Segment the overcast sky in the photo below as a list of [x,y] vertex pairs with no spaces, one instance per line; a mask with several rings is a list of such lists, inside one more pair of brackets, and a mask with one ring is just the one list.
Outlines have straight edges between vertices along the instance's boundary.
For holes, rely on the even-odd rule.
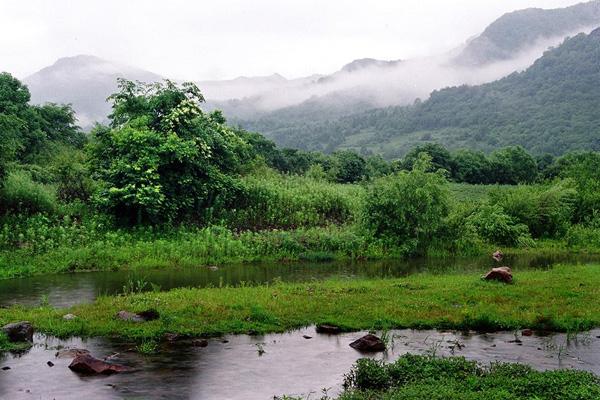
[[467,38],[479,33],[491,22],[506,12],[529,7],[555,8],[578,3],[572,0],[273,0],[213,0],[209,1],[155,0],[0,0],[0,68],[22,78],[52,63],[61,57],[82,54],[89,54],[143,68],[172,78],[189,79],[221,79],[245,76],[266,75],[277,72],[287,77],[333,72],[352,59],[367,57],[386,59],[403,59],[442,52],[461,44]]

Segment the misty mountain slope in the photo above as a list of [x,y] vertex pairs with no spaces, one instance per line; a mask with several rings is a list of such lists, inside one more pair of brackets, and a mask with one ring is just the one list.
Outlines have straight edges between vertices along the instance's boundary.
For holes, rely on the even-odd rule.
[[[321,121],[333,120],[372,108],[411,105],[415,100],[428,98],[431,92],[442,88],[464,85],[478,85],[494,81],[529,67],[549,48],[560,45],[566,37],[589,31],[600,24],[600,0],[555,10],[529,9],[506,14],[494,22],[479,36],[471,41],[463,48],[444,54],[425,58],[399,61],[384,61],[369,59],[357,60],[343,67],[340,71],[320,79],[314,84],[304,89],[306,100],[296,104],[283,103],[279,109],[270,111],[263,108],[252,114],[250,106],[242,113],[226,108],[226,115],[243,127],[260,132],[286,146],[327,150],[342,144],[345,132],[352,131],[354,127],[344,127],[341,135],[331,131],[332,123],[328,123],[327,142],[314,143],[297,136],[304,130],[309,135],[319,135]],[[360,136],[350,145],[358,146],[364,138]],[[244,100],[240,100],[238,106],[248,103]]]
[[[277,74],[260,77],[243,77],[221,81],[203,81],[197,83],[207,99],[206,110],[221,109],[231,121],[278,139],[282,143],[297,146],[308,146],[303,138],[293,138],[299,129],[310,129],[310,135],[318,134],[321,122],[337,119],[373,108],[409,105],[419,98],[426,99],[433,90],[465,84],[476,85],[493,81],[530,66],[550,46],[558,45],[567,34],[577,34],[593,21],[600,23],[600,0],[556,10],[530,9],[507,14],[493,23],[477,38],[468,43],[462,50],[420,59],[386,61],[367,58],[355,60],[330,75],[316,75],[295,79],[287,79]],[[25,79],[32,93],[33,103],[55,102],[72,104],[83,127],[89,126],[95,121],[104,121],[111,110],[105,99],[116,89],[116,78],[120,77],[147,82],[161,80],[161,76],[147,71],[118,64],[90,56],[77,56],[62,59]],[[341,144],[338,133],[329,135],[329,140],[318,147],[328,149]]]
[[466,65],[479,65],[491,62],[509,59],[517,52],[521,51],[540,39],[567,35],[579,29],[600,25],[600,0],[597,0],[560,9],[526,9],[506,14],[487,27],[483,33],[469,42],[465,48],[454,60],[457,64]]
[[600,28],[588,35],[582,34],[568,40],[560,46],[547,52],[526,71],[514,74],[495,82],[474,87],[464,86],[435,91],[428,100],[408,107],[392,107],[372,110],[326,122],[312,122],[275,132],[271,137],[281,145],[313,150],[349,148],[380,153],[390,158],[400,156],[416,144],[432,141],[441,143],[451,148],[474,148],[488,151],[500,146],[521,145],[536,153],[547,152],[557,154],[576,149],[600,149]]
[[31,92],[32,102],[36,104],[50,102],[72,104],[76,112],[80,125],[86,127],[97,121],[104,121],[111,110],[110,104],[106,102],[106,98],[116,91],[117,85],[117,77],[150,82],[163,80],[161,76],[144,70],[107,61],[97,57],[88,55],[80,55],[60,59],[51,66],[47,67],[24,79]]

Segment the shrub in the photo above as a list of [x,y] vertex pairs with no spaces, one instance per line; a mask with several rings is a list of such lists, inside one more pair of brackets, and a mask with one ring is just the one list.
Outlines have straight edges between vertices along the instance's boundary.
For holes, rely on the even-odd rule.
[[501,206],[494,204],[487,204],[480,207],[466,219],[466,223],[475,227],[476,231],[482,238],[490,243],[521,247],[532,246],[533,242],[527,226],[518,222],[513,218],[506,214]]
[[0,209],[5,212],[10,211],[16,213],[21,213],[29,215],[37,213],[43,213],[52,214],[58,210],[55,187],[34,182],[29,174],[23,171],[17,171],[9,174],[5,180],[3,187],[0,190]]
[[549,187],[537,186],[521,186],[509,189],[493,190],[490,194],[491,203],[501,205],[506,214],[510,216],[520,223],[527,225],[532,236],[536,238],[547,237],[551,238],[561,237],[567,232],[574,214],[577,192],[565,182],[560,182]]
[[410,172],[402,171],[395,175],[381,178],[375,181],[367,190],[363,215],[363,225],[374,237],[384,239],[403,246],[410,250],[422,250],[428,246],[434,235],[440,228],[443,220],[448,214],[448,193],[443,172],[438,171],[434,173],[426,172],[430,167],[430,162],[424,155]]

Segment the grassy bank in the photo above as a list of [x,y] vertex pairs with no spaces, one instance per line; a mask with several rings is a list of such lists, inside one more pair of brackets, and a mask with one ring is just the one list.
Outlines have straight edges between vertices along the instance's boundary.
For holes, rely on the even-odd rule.
[[[346,330],[397,328],[433,328],[470,329],[491,331],[525,328],[560,331],[578,331],[600,326],[600,309],[596,306],[600,291],[600,265],[592,266],[560,266],[548,271],[529,271],[517,273],[515,284],[509,285],[480,281],[479,276],[462,274],[440,275],[420,274],[401,279],[371,280],[334,280],[317,283],[292,284],[283,283],[267,286],[229,288],[183,289],[101,298],[92,304],[76,306],[68,310],[57,310],[47,307],[32,308],[14,307],[0,310],[0,324],[29,319],[39,331],[60,336],[80,335],[87,336],[120,336],[139,340],[156,339],[168,332],[202,336],[211,336],[229,333],[255,333],[280,332],[317,323],[335,324]],[[142,324],[127,323],[114,318],[119,310],[141,311],[155,308],[160,314],[160,319]],[[72,321],[64,321],[61,316],[68,312],[80,316]]]
[[193,267],[218,264],[261,261],[361,259],[399,258],[405,255],[400,248],[395,248],[364,237],[351,227],[325,227],[303,228],[290,231],[273,231],[235,233],[228,229],[220,227],[192,229],[175,229],[163,232],[137,231],[118,231],[99,234],[82,242],[66,243],[42,249],[27,246],[16,249],[8,249],[0,252],[0,279],[29,276],[39,274],[103,270],[131,270],[141,268]]
[[338,398],[342,400],[401,400],[419,400],[423,399],[440,400],[515,400],[535,399],[591,400],[600,398],[600,379],[589,372],[567,370],[538,372],[527,366],[516,364],[492,364],[488,369],[461,358],[438,359],[424,356],[405,355],[391,365],[368,359],[360,359],[345,381],[346,391]]

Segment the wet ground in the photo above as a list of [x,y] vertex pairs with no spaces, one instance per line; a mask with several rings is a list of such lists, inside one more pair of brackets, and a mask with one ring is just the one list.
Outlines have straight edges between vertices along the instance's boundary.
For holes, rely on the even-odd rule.
[[[361,332],[336,335],[316,334],[313,326],[305,329],[288,333],[259,336],[236,335],[210,340],[207,347],[195,347],[188,343],[164,344],[157,355],[144,356],[132,350],[133,345],[104,339],[62,341],[37,335],[35,347],[21,355],[6,354],[0,357],[0,399],[196,399],[268,399],[285,394],[314,398],[325,388],[331,396],[340,392],[344,374],[348,372],[356,360],[364,355],[349,347],[349,343],[365,333]],[[537,369],[575,368],[600,373],[600,330],[577,335],[522,336],[518,333],[506,332],[491,334],[468,334],[452,332],[399,330],[391,332],[390,351],[372,356],[378,359],[393,360],[405,353],[434,354],[438,356],[461,356],[487,364],[496,361],[527,363]],[[64,347],[85,348],[98,358],[113,356],[112,360],[135,367],[135,372],[109,376],[81,376],[66,368],[71,360],[55,358],[56,350]],[[46,361],[51,361],[56,365],[49,367]]]

